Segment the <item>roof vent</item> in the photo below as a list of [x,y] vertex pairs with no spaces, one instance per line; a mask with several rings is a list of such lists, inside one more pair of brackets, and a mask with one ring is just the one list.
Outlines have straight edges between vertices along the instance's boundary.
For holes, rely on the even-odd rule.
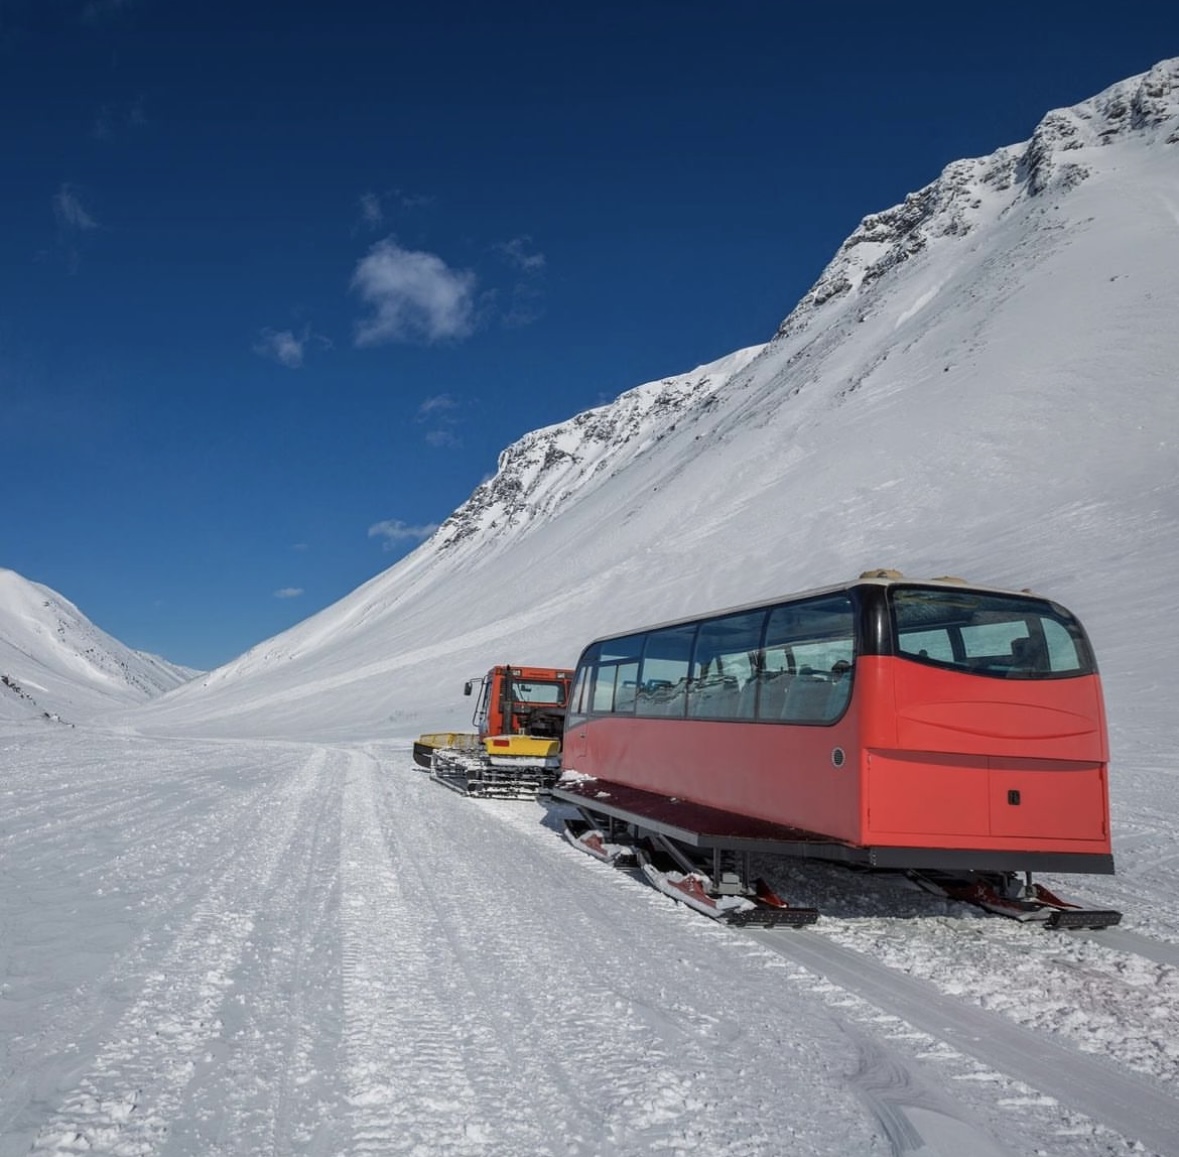
[[865,571],[860,574],[860,579],[901,579],[905,577],[900,571],[893,569],[881,568]]
[[950,576],[937,576],[930,581],[962,585],[968,585],[967,580],[957,576]]

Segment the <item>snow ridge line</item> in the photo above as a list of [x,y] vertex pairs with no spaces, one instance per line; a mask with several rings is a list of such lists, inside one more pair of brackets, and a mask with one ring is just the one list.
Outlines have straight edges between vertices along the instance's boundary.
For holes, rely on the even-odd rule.
[[258,895],[259,885],[268,883],[302,816],[300,804],[314,787],[326,753],[314,753],[297,774],[284,781],[274,800],[267,800],[264,823],[253,812],[241,823],[260,838],[240,841],[253,852],[232,862],[199,900],[158,969],[146,978],[142,992],[115,1025],[114,1035],[75,1090],[41,1128],[30,1152],[51,1154],[114,1153],[122,1157],[152,1153],[166,1139],[170,1119],[195,1071],[197,1053],[220,1034],[219,1008],[233,984],[232,973],[254,924],[254,914],[241,909],[241,899]]
[[867,1000],[876,1007],[894,1013],[919,1030],[1048,1095],[1128,1139],[1138,1141],[1156,1153],[1179,1156],[1179,1099],[1147,1078],[1127,1072],[1014,1023],[1006,1017],[944,995],[931,983],[909,976],[821,936],[782,930],[740,930],[740,934]]

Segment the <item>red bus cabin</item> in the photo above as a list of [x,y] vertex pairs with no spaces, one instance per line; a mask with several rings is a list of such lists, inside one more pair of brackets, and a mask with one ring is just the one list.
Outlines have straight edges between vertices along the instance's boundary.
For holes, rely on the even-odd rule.
[[1101,686],[1090,644],[1078,620],[1063,607],[1037,595],[970,586],[951,580],[916,581],[866,577],[846,584],[595,640],[579,659],[566,718],[561,780],[553,795],[591,814],[664,835],[696,848],[778,852],[888,868],[1106,873],[1113,872],[1108,805],[1108,744]]

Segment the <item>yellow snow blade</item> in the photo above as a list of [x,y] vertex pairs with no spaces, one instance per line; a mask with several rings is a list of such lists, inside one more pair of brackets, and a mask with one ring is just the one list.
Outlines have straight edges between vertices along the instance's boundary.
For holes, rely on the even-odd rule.
[[542,738],[522,735],[489,736],[482,741],[488,756],[505,757],[553,758],[560,755],[560,740],[551,738]]

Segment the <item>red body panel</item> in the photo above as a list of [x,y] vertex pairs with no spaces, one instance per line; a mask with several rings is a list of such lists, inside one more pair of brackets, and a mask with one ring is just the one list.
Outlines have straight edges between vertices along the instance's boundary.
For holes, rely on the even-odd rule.
[[858,658],[848,710],[830,726],[610,715],[573,719],[565,736],[565,768],[689,801],[829,836],[860,846],[926,847],[1108,855],[1110,851],[1107,781],[1108,750],[1100,684],[1097,675],[1041,680],[1008,680],[943,669],[886,655]]

